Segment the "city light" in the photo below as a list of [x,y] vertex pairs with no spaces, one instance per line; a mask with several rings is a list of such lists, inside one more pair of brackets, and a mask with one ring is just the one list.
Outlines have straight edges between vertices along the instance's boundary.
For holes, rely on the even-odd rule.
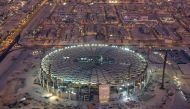
[[174,108],[185,109],[190,107],[190,74],[189,70],[190,58],[190,0],[1,0],[0,3],[0,108],[4,109],[13,108],[24,108],[28,109],[32,108],[85,109],[106,109],[110,108],[117,109],[176,109]]

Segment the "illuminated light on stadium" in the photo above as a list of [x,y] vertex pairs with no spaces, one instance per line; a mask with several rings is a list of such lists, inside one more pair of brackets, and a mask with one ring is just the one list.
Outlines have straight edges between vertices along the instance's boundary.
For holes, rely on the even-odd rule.
[[[76,45],[69,46],[59,49],[52,51],[43,58],[41,64],[41,72],[39,73],[40,81],[41,85],[45,88],[50,92],[56,94],[57,96],[64,97],[72,98],[74,99],[87,101],[91,99],[96,97],[92,97],[91,92],[97,92],[97,96],[103,94],[100,88],[101,85],[105,85],[111,87],[120,87],[122,91],[124,88],[127,92],[127,97],[132,96],[134,91],[140,91],[146,84],[148,80],[147,67],[148,65],[145,58],[140,54],[132,50],[127,47],[114,45],[110,46],[105,44],[82,44]],[[107,96],[103,98],[99,97],[99,102],[109,102],[109,95],[107,92]],[[110,90],[112,88],[106,88]]]

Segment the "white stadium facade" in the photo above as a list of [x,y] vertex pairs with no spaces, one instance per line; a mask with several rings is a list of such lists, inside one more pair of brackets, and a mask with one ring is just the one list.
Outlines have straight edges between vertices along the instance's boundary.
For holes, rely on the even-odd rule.
[[116,92],[121,88],[125,88],[128,96],[132,96],[142,90],[145,86],[148,80],[149,76],[147,72],[147,68],[148,64],[145,58],[140,54],[126,47],[122,46],[109,45],[101,44],[84,44],[80,45],[74,45],[65,47],[61,49],[57,49],[50,52],[42,59],[41,65],[41,69],[39,74],[41,86],[48,90],[50,92],[61,97],[66,98],[82,101],[97,101],[102,103],[110,101],[110,95],[116,88]]

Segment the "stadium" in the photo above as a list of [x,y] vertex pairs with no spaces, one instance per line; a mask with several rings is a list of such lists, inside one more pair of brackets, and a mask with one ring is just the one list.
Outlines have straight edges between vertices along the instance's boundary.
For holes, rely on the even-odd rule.
[[140,54],[126,47],[122,46],[109,45],[101,44],[85,44],[79,45],[68,46],[61,49],[57,49],[50,52],[42,59],[41,66],[41,70],[39,74],[40,82],[41,85],[50,92],[60,97],[77,100],[84,101],[92,101],[90,100],[101,102],[108,102],[112,98],[110,93],[117,93],[118,95],[120,89],[126,90],[126,96],[132,96],[135,94],[140,92],[146,84],[148,80],[147,67],[148,65],[145,58]]

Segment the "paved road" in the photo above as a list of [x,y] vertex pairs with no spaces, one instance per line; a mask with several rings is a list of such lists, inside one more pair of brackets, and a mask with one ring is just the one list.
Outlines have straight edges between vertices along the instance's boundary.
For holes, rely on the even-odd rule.
[[190,109],[190,105],[188,104],[187,103],[184,99],[184,97],[183,99],[179,92],[177,92],[175,100],[172,107],[170,108],[173,109]]
[[[11,53],[15,53],[11,55],[11,54],[7,57],[8,60],[7,61],[11,61],[11,63],[12,64],[7,65],[9,66],[3,64],[7,63],[5,62],[6,63],[2,63],[1,62],[0,67],[7,67],[5,68],[0,70],[0,81],[1,79],[0,86],[0,91],[2,91],[5,86],[7,78],[9,77],[11,73],[13,73],[15,69],[17,69],[18,66],[22,65],[21,60],[23,60],[27,55],[27,53],[22,53],[25,51],[23,50],[19,51],[15,51],[20,53],[15,54],[17,53],[11,52]],[[17,57],[17,60],[13,61],[12,59],[12,62],[11,59],[12,55],[13,56]]]

